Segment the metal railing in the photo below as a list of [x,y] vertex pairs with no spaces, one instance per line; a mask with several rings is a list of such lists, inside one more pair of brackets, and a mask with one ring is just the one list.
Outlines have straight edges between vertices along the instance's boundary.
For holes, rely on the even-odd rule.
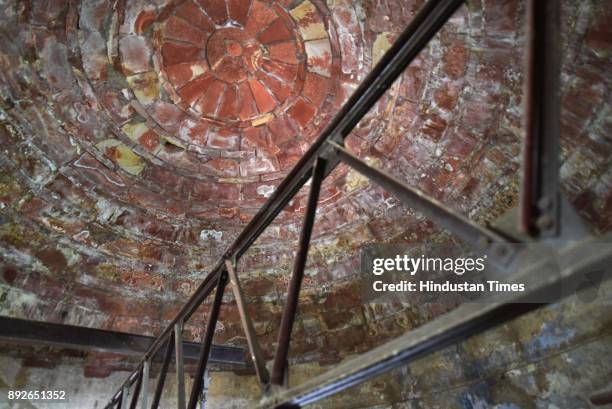
[[[519,241],[516,237],[477,224],[401,181],[369,165],[344,148],[344,139],[462,4],[464,0],[429,0],[346,103],[206,277],[177,315],[152,345],[137,368],[113,396],[106,408],[127,408],[129,390],[133,387],[130,408],[135,408],[139,400],[143,409],[149,409],[147,399],[148,375],[152,358],[165,346],[164,359],[150,409],[157,409],[174,349],[178,394],[178,409],[194,409],[202,390],[203,379],[226,284],[230,282],[263,396],[261,408],[292,408],[316,401],[469,336],[502,323],[539,306],[535,304],[513,304],[566,280],[572,280],[584,268],[612,256],[612,251],[589,255],[568,266],[562,274],[550,275],[523,271],[516,274],[533,284],[529,293],[502,298],[495,304],[464,305],[384,345],[291,389],[287,388],[287,355],[314,222],[321,183],[340,162],[345,163],[395,195],[404,204],[419,211],[466,242],[481,249],[503,253],[510,248],[509,243]],[[559,0],[529,0],[528,43],[529,53],[527,83],[528,92],[524,172],[521,205],[521,226],[529,239],[558,237],[565,232],[560,223],[561,206],[558,178],[559,132]],[[266,366],[244,299],[236,269],[241,257],[311,177],[312,181],[285,307],[283,311],[271,374]],[[181,335],[183,325],[214,289],[215,294],[191,391],[186,401]]]

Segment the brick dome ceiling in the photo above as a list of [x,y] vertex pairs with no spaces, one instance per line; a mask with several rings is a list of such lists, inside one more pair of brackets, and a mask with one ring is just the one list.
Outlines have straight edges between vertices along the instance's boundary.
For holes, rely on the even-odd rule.
[[[143,333],[157,333],[272,192],[420,7],[423,1],[220,0],[34,1],[8,1],[0,12],[0,143],[3,167],[0,194],[4,219],[0,229],[3,256],[2,277],[14,316],[87,325]],[[493,219],[516,204],[521,133],[524,17],[522,2],[470,2],[458,12],[346,141],[352,151],[481,222]],[[352,287],[358,266],[357,250],[362,243],[390,240],[417,243],[441,234],[432,223],[400,206],[396,200],[345,167],[339,167],[323,186],[305,289],[304,323],[312,322],[312,337],[296,347],[300,353],[322,349],[326,338],[346,330],[356,338],[377,334],[366,321],[379,321],[374,312],[357,319],[349,311],[362,306]],[[597,230],[611,227],[610,121],[609,31],[603,2],[592,1],[586,6],[565,2],[564,26],[563,105],[564,189]],[[306,198],[302,191],[240,263],[248,297],[260,307],[256,321],[264,343],[273,341]],[[226,341],[243,336],[236,311],[225,307],[220,335]],[[411,311],[423,320],[436,314],[430,311]],[[389,334],[405,327],[400,321],[389,324]],[[189,331],[201,333],[197,319]]]

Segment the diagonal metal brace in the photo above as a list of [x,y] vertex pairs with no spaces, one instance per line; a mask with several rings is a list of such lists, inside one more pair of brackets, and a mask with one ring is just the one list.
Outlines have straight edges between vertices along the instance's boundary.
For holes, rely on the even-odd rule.
[[287,300],[284,308],[280,326],[272,374],[272,383],[276,385],[283,385],[286,379],[287,367],[287,360],[292,329],[297,310],[297,306],[299,299],[299,294],[306,264],[307,256],[317,208],[321,185],[324,178],[324,173],[326,164],[324,159],[318,157],[313,168],[312,179],[307,206],[298,245],[298,251],[296,255],[291,279],[288,290]]
[[479,248],[485,248],[492,244],[502,245],[509,243],[507,239],[496,232],[481,226],[454,211],[435,199],[428,196],[417,189],[411,187],[392,176],[371,166],[338,144],[330,141],[329,145],[333,146],[340,160],[344,162],[363,175],[367,177],[394,195],[406,205],[418,211],[467,242]]

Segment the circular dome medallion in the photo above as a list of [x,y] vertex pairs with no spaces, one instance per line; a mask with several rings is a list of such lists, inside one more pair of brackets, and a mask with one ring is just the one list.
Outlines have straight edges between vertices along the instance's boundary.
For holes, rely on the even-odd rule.
[[130,2],[123,15],[124,24],[114,53],[130,88],[115,89],[115,83],[100,79],[98,87],[109,102],[130,99],[129,109],[112,111],[121,119],[126,144],[136,141],[144,151],[190,175],[237,178],[258,176],[279,177],[297,161],[350,91],[356,79],[344,73],[339,42],[332,14],[323,0],[300,0],[293,2],[250,0],[173,0],[154,11],[148,2]]
[[[223,122],[250,121],[257,117],[274,111],[285,103],[292,95],[299,94],[303,81],[299,81],[300,72],[304,73],[305,60],[297,31],[290,17],[283,8],[255,1],[245,15],[236,12],[226,15],[216,14],[196,3],[186,2],[176,8],[160,25],[162,39],[158,48],[162,70],[169,82],[174,103],[189,113]],[[225,8],[231,10],[229,3]]]

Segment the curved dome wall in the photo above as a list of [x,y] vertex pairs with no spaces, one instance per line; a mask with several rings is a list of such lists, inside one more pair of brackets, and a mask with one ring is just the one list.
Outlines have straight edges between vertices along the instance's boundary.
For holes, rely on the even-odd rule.
[[[423,1],[262,0],[34,1],[5,1],[0,11],[0,155],[3,166],[0,180],[2,279],[2,314],[155,335],[173,316],[209,270],[413,16]],[[524,41],[524,4],[519,1],[467,2],[346,140],[351,150],[482,223],[491,221],[516,205],[520,159]],[[414,243],[454,240],[352,171],[340,165],[323,187],[293,352],[296,359],[334,362],[429,320],[441,312],[407,304],[383,307],[363,303],[358,291],[358,250],[365,243],[388,241]],[[609,231],[612,221],[612,186],[610,124],[610,35],[605,1],[564,2],[563,116],[563,189],[596,231]],[[303,190],[242,260],[240,269],[265,351],[272,352],[307,193]],[[228,296],[218,333],[218,342],[244,343],[236,307]],[[206,307],[186,329],[195,337],[201,333]]]

